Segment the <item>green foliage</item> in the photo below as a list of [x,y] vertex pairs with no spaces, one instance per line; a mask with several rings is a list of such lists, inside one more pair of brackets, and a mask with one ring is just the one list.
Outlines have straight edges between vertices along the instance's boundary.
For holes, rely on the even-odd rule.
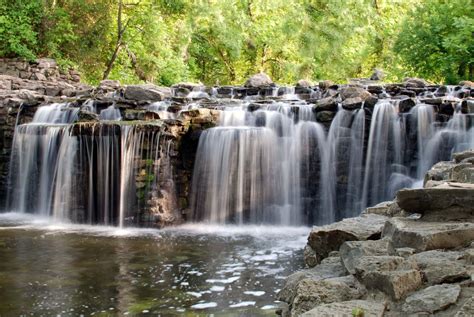
[[33,0],[2,0],[0,3],[0,55],[9,57],[18,56],[30,60],[34,59],[37,52],[36,47],[38,35],[37,29],[41,22],[42,16],[42,7],[41,2]]
[[439,81],[445,81],[449,83],[455,83],[462,79],[472,79],[474,70],[474,11],[465,0],[454,0],[450,1],[432,0],[424,3],[408,14],[394,49],[399,52],[402,57],[413,69],[416,74]]
[[200,81],[206,84],[242,84],[249,75],[262,71],[267,72],[276,82],[290,84],[301,78],[313,80],[328,79],[343,82],[352,77],[370,76],[373,68],[382,68],[387,74],[387,80],[395,81],[407,76],[421,76],[430,80],[454,82],[460,79],[473,79],[474,14],[464,0],[349,0],[345,1],[323,0],[238,0],[212,0],[202,1],[180,0],[67,0],[0,0],[0,56],[34,58],[40,56],[55,57],[61,66],[78,68],[87,82],[98,83],[104,75],[125,83],[152,82],[163,85],[169,85],[181,81]]

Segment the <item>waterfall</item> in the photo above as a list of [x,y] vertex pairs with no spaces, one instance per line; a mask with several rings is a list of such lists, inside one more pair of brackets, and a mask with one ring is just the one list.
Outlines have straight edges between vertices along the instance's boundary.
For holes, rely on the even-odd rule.
[[141,211],[146,206],[149,191],[156,188],[158,174],[159,158],[166,155],[166,150],[161,150],[159,126],[151,126],[147,128],[111,122],[105,123],[73,123],[78,113],[78,108],[70,108],[68,104],[54,104],[38,108],[31,123],[16,126],[12,151],[7,202],[8,210],[52,216],[57,220],[93,224],[117,225],[123,226],[127,223],[136,223]]

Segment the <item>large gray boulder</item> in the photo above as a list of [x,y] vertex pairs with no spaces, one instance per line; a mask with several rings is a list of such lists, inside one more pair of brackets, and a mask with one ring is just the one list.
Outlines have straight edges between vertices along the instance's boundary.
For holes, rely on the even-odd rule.
[[419,313],[433,313],[444,309],[457,301],[461,291],[461,286],[454,284],[443,284],[428,287],[413,294],[407,297],[403,306],[403,311],[410,314]]
[[167,98],[171,97],[171,92],[170,88],[166,87],[161,87],[151,84],[145,84],[141,85],[130,85],[125,87],[124,96],[125,99],[140,101],[161,101]]
[[443,283],[448,283],[469,279],[470,276],[467,268],[467,264],[463,259],[464,253],[459,251],[452,251],[433,250],[429,251],[418,253],[411,256],[410,259],[416,262],[420,270],[422,271],[424,279],[429,285],[433,285]]
[[365,288],[351,275],[344,277],[321,280],[305,279],[299,282],[296,289],[296,294],[291,305],[292,308],[291,313],[292,316],[299,316],[303,313],[310,310],[315,307],[322,304],[345,301],[349,300],[362,298],[366,293]]
[[[351,317],[349,316],[360,317],[381,317],[384,315],[386,304],[385,302],[379,302],[364,300],[350,300],[352,301],[338,302],[321,305],[301,315],[303,317],[312,317],[335,316],[344,316]],[[361,315],[355,315],[352,313],[359,311],[363,314]]]
[[415,262],[403,258],[398,256],[361,256],[355,264],[355,275],[364,286],[370,290],[377,290],[382,292],[389,296],[394,300],[399,300],[405,297],[409,293],[419,288],[422,284],[422,276]]
[[345,268],[349,273],[354,274],[356,273],[356,267],[358,266],[358,262],[365,256],[382,256],[389,255],[391,247],[390,240],[386,239],[380,240],[354,241],[348,241],[343,243],[339,251],[341,260]]
[[262,72],[257,74],[253,75],[249,78],[247,80],[244,85],[245,87],[252,88],[259,88],[264,87],[273,86],[274,84],[271,78],[266,74]]
[[429,188],[411,189],[403,189],[398,191],[396,195],[397,204],[404,210],[411,213],[419,213],[428,216],[433,215],[434,219],[447,220],[451,219],[455,220],[470,219],[474,219],[474,184],[447,182],[434,187]]
[[348,87],[342,88],[340,92],[340,95],[343,101],[347,99],[354,98],[360,98],[361,101],[364,101],[373,96],[372,95],[372,94],[363,88],[361,87],[354,86],[350,86]]
[[383,231],[382,236],[391,239],[394,248],[411,247],[419,252],[438,249],[447,249],[458,248],[464,246],[468,246],[474,239],[474,223],[470,222],[428,222],[420,220],[401,218],[391,218],[385,224]]
[[327,257],[331,251],[337,251],[344,242],[349,241],[354,241],[371,239],[380,236],[383,227],[388,218],[384,216],[372,214],[367,214],[359,217],[347,218],[339,222],[319,227],[314,227],[310,233],[308,239],[308,244],[314,251],[319,259],[318,262]]

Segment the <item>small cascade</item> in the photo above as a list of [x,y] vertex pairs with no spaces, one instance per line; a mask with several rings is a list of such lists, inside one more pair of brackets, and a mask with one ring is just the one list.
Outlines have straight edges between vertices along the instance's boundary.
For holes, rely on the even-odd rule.
[[402,146],[402,135],[404,130],[396,107],[390,101],[381,101],[375,105],[370,128],[365,165],[365,172],[362,201],[362,207],[371,206],[391,198],[393,194],[393,189],[388,186],[391,177],[396,174],[401,172],[403,147]]
[[115,123],[72,123],[77,118],[78,108],[70,108],[67,104],[52,104],[38,109],[31,123],[16,126],[10,170],[9,190],[7,200],[8,210],[52,216],[58,220],[80,223],[114,225],[124,226],[126,224],[136,223],[147,204],[151,190],[157,188],[160,160],[168,152],[160,146],[161,134],[159,126],[122,125]]
[[112,105],[101,111],[99,116],[100,120],[117,121],[122,119],[121,113],[119,109],[114,106],[116,105]]

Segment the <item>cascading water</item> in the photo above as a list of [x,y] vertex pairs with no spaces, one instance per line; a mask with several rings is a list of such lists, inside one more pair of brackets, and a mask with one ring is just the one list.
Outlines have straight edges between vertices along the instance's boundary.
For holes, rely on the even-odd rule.
[[[466,149],[473,146],[473,129],[468,131],[467,116],[458,110],[445,126],[436,121],[433,106],[419,103],[407,114],[399,114],[398,101],[380,100],[373,109],[349,111],[340,108],[328,129],[316,121],[312,107],[302,102],[291,103],[277,102],[266,104],[245,104],[241,107],[228,107],[221,113],[220,126],[206,131],[201,136],[194,170],[192,207],[195,220],[205,220],[217,223],[265,223],[290,225],[299,223],[324,224],[357,215],[366,207],[393,198],[396,191],[404,187],[416,186],[417,182],[435,161],[449,159],[452,152]],[[406,150],[412,144],[409,140],[413,135],[416,143],[415,154]]]
[[[69,108],[67,104],[54,104],[38,108],[31,123],[20,125],[16,127],[11,159],[9,189],[7,200],[7,209],[19,212],[50,215],[59,220],[93,224],[97,223],[122,226],[127,222],[134,222],[146,201],[148,192],[156,188],[158,173],[158,159],[166,153],[160,148],[160,135],[159,126],[142,127],[110,122],[98,123],[72,124],[77,118],[78,108]],[[116,108],[107,108],[115,113]],[[112,120],[112,116],[107,116],[106,120]],[[113,118],[120,119],[116,113]]]

